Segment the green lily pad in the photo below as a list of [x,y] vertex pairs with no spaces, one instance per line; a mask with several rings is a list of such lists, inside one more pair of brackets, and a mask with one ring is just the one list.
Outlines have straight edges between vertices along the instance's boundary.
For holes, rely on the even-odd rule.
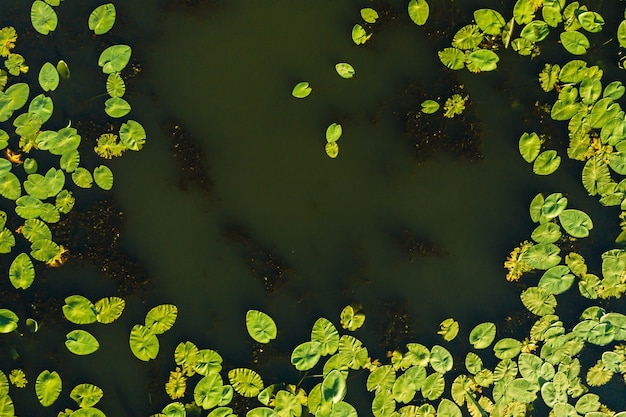
[[371,8],[362,8],[360,11],[361,16],[365,22],[370,23],[375,23],[379,16],[376,10],[375,10]]
[[474,19],[479,28],[485,33],[492,36],[499,35],[504,27],[506,23],[503,17],[498,11],[491,9],[484,8],[486,9],[480,9],[473,11]]
[[540,243],[552,243],[556,242],[560,239],[562,235],[560,226],[558,224],[551,222],[548,222],[541,224],[534,229],[531,235],[531,237],[535,242]]
[[175,323],[178,313],[178,308],[172,304],[163,304],[151,308],[146,315],[145,320],[145,327],[149,329],[151,333],[156,335],[161,334],[170,329]]
[[353,42],[358,45],[363,44],[368,41],[371,37],[371,34],[367,34],[367,33],[363,27],[359,24],[355,24],[353,27],[351,34]]
[[533,172],[538,175],[547,175],[551,174],[557,170],[560,165],[561,157],[556,154],[558,153],[554,150],[546,150],[538,155],[534,162],[533,167]]
[[112,323],[120,317],[125,307],[125,302],[122,298],[118,297],[106,297],[97,301],[94,305],[96,313],[96,319],[99,323],[108,324]]
[[593,223],[590,217],[585,213],[579,210],[573,209],[566,209],[559,216],[559,220],[565,231],[573,237],[578,238],[588,237],[590,231],[593,227]]
[[128,114],[131,110],[131,106],[127,101],[122,98],[118,97],[111,97],[105,101],[105,112],[111,117],[116,118],[120,118]]
[[25,253],[20,253],[12,262],[9,271],[9,278],[12,285],[17,289],[28,289],[32,284],[35,277],[35,272],[33,264],[30,257]]
[[108,94],[112,97],[121,97],[125,94],[126,86],[122,78],[119,73],[115,72],[109,74],[107,78],[106,85],[106,89]]
[[304,81],[299,83],[294,87],[292,91],[292,95],[297,98],[304,98],[308,96],[312,92],[312,88],[311,88],[309,83]]
[[530,312],[539,316],[543,316],[554,313],[557,303],[553,294],[543,288],[537,287],[529,287],[521,293],[520,297],[523,304]]
[[496,327],[494,323],[490,322],[484,322],[474,327],[470,333],[469,337],[469,341],[475,349],[483,349],[487,347],[492,343],[495,338],[496,334]]
[[55,11],[47,4],[40,0],[36,0],[32,3],[30,16],[32,24],[35,30],[41,34],[46,35],[50,32],[56,29],[58,22],[58,18]]
[[585,54],[590,45],[588,38],[583,34],[577,31],[573,30],[574,31],[567,31],[561,32],[560,37],[561,42],[564,48],[570,53],[574,55],[581,55]]
[[454,339],[458,334],[459,329],[459,325],[458,321],[457,321],[452,318],[448,318],[440,323],[440,330],[437,332],[442,336],[445,341],[450,341]]
[[228,375],[229,381],[235,391],[242,396],[250,398],[255,397],[259,394],[264,387],[263,381],[260,375],[256,372],[247,368],[236,368],[229,370]]
[[511,359],[515,357],[520,353],[522,344],[518,340],[511,338],[502,338],[494,345],[493,350],[496,357],[502,360],[507,359]]
[[443,398],[440,402],[437,408],[437,417],[462,417],[462,413],[460,408],[453,402],[449,399]]
[[498,55],[494,52],[488,49],[478,49],[470,53],[467,58],[466,64],[469,70],[474,73],[481,72],[493,71],[497,69],[497,64],[499,61]]
[[220,375],[216,373],[205,376],[197,383],[194,389],[194,400],[196,404],[206,410],[213,408],[219,403],[222,397],[223,389],[223,381]]
[[427,399],[432,401],[438,398],[443,394],[445,387],[445,382],[444,377],[439,373],[435,372],[426,377],[422,385],[421,390],[422,396]]
[[518,144],[519,149],[520,153],[526,162],[530,163],[534,161],[537,157],[540,151],[541,143],[539,136],[534,132],[530,133],[524,132],[520,138]]
[[64,60],[59,60],[56,66],[57,71],[61,77],[65,79],[69,79],[70,77],[70,72],[69,68],[67,64]]
[[62,381],[59,375],[56,371],[51,372],[47,370],[43,370],[38,376],[35,383],[35,389],[38,400],[44,407],[48,407],[54,403],[58,398],[62,389]]
[[561,294],[570,288],[575,279],[574,275],[569,273],[570,271],[569,267],[562,265],[557,265],[547,270],[542,276],[538,284],[539,288],[543,288],[552,294]]
[[128,63],[130,59],[132,51],[131,47],[127,45],[114,45],[105,49],[101,54],[98,60],[98,65],[102,67],[103,73],[108,74],[122,71]]
[[5,253],[10,253],[12,249],[15,245],[15,238],[13,234],[10,230],[6,228],[2,228],[0,232],[0,253],[7,254]]
[[452,41],[452,46],[462,50],[472,50],[475,48],[477,48],[482,41],[484,37],[484,35],[477,25],[473,24],[469,24],[460,28],[455,34]]
[[447,67],[454,70],[459,70],[465,67],[466,55],[463,51],[457,48],[452,47],[448,47],[438,52],[438,56],[441,62]]
[[57,70],[55,66],[48,62],[47,62],[41,67],[38,78],[40,85],[44,91],[54,91],[58,87],[59,83],[59,75]]
[[441,374],[444,374],[448,371],[452,369],[453,364],[453,360],[452,356],[448,350],[443,347],[438,345],[434,345],[431,349],[430,360],[430,364],[435,371]]
[[9,333],[17,329],[18,325],[17,324],[19,319],[17,315],[12,311],[8,309],[0,308],[0,333]]
[[355,331],[363,325],[365,320],[365,316],[363,313],[355,311],[355,310],[352,306],[348,305],[342,311],[340,315],[340,323],[343,328],[351,331]]
[[66,334],[66,339],[65,344],[68,350],[72,353],[76,355],[87,355],[92,353],[98,350],[100,345],[96,338],[88,332],[83,330],[74,330]]
[[138,151],[142,148],[146,138],[146,132],[141,124],[133,120],[128,120],[127,122],[122,124],[119,131],[120,135],[120,139],[123,144],[129,149],[134,151]]
[[42,262],[50,262],[54,259],[61,253],[61,249],[59,245],[49,239],[39,239],[31,243],[31,251],[30,255],[35,259]]
[[86,169],[82,167],[77,167],[72,174],[72,179],[74,183],[78,186],[82,188],[90,188],[93,183],[93,178],[91,173]]
[[91,12],[88,21],[88,25],[89,29],[93,31],[96,35],[100,35],[106,33],[111,30],[115,22],[116,18],[116,10],[114,4],[108,3],[99,6]]
[[88,324],[96,322],[97,314],[96,309],[92,302],[85,297],[80,295],[72,295],[65,298],[65,304],[62,308],[63,313],[67,320],[75,324]]
[[379,392],[385,390],[391,390],[393,386],[396,379],[396,372],[391,365],[382,365],[377,368],[369,374],[366,384],[367,391],[374,391]]
[[436,112],[440,107],[439,103],[433,100],[424,100],[421,104],[421,111],[426,114],[432,114]]
[[205,376],[211,373],[215,373],[220,372],[222,368],[222,364],[223,360],[219,353],[213,350],[209,349],[203,349],[197,351],[194,368],[195,372],[201,375]]
[[321,355],[325,356],[326,355],[333,354],[337,351],[339,343],[339,334],[335,326],[328,319],[322,318],[318,318],[314,324],[311,333],[311,341],[318,341],[321,345]]
[[338,74],[343,78],[344,78],[348,79],[353,77],[355,73],[355,72],[354,68],[348,63],[340,63],[336,64],[335,68]]
[[603,17],[599,13],[592,11],[584,11],[577,16],[580,23],[582,27],[586,30],[591,33],[596,33],[601,31],[605,22]]
[[139,359],[143,361],[148,361],[151,359],[155,359],[159,351],[160,346],[156,335],[147,327],[137,324],[131,330],[129,338],[129,343],[132,353]]
[[521,37],[531,42],[539,42],[543,40],[548,36],[550,31],[549,27],[547,23],[541,20],[533,20],[527,24],[522,30],[520,34]]
[[532,3],[525,0],[517,0],[514,6],[513,11],[513,16],[516,23],[520,25],[530,23],[534,17],[535,13],[534,7]]
[[310,342],[305,342],[297,346],[293,351],[291,355],[291,362],[298,371],[305,371],[311,369],[317,364],[321,356],[321,343],[314,341],[308,341]]
[[108,167],[104,165],[100,165],[94,169],[93,176],[94,180],[98,186],[104,190],[110,190],[113,185],[113,173]]
[[246,314],[246,327],[249,334],[254,340],[260,343],[267,343],[277,337],[277,328],[273,319],[267,314],[257,310],[249,310]]
[[335,142],[341,137],[342,133],[342,127],[340,124],[336,123],[331,123],[326,130],[326,137],[327,143],[331,143]]
[[80,408],[92,407],[99,402],[99,401],[103,396],[103,390],[98,386],[86,383],[82,383],[84,384],[79,384],[72,389],[70,393],[70,398],[72,398]]
[[428,3],[424,0],[410,0],[408,6],[408,13],[411,20],[417,25],[424,25],[428,19],[430,10]]

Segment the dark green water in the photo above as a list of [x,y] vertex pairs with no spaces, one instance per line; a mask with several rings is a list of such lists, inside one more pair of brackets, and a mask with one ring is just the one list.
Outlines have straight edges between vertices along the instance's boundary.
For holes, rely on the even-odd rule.
[[[145,304],[133,299],[119,323],[93,331],[103,347],[96,354],[83,358],[70,358],[75,373],[105,389],[104,408],[109,415],[146,415],[159,411],[165,404],[151,403],[146,388],[164,370],[175,368],[171,352],[178,342],[190,339],[200,347],[216,349],[231,363],[244,364],[249,360],[250,342],[244,326],[245,311],[253,307],[273,315],[279,327],[279,346],[288,348],[305,341],[316,318],[323,315],[336,323],[342,307],[354,301],[362,304],[367,315],[365,330],[359,334],[375,355],[384,355],[384,349],[376,347],[380,318],[385,304],[407,301],[416,341],[437,342],[438,322],[450,316],[460,320],[463,338],[477,322],[496,321],[523,309],[516,286],[506,282],[502,264],[511,249],[529,236],[528,202],[537,192],[568,192],[571,203],[593,215],[599,204],[585,197],[577,171],[566,166],[548,179],[535,176],[516,150],[523,116],[489,76],[459,75],[476,105],[478,118],[484,123],[480,161],[468,162],[437,153],[433,160],[418,164],[413,154],[400,139],[402,128],[388,106],[409,79],[424,87],[436,81],[443,69],[420,29],[411,23],[391,25],[364,47],[355,47],[349,35],[363,5],[345,1],[236,1],[190,11],[161,12],[158,5],[146,0],[119,6],[141,37],[130,40],[143,69],[136,83],[138,93],[129,97],[135,118],[145,124],[149,137],[144,150],[110,163],[116,178],[114,194],[125,214],[124,245],[150,271],[155,289]],[[178,119],[201,146],[213,187],[208,195],[196,188],[180,189],[168,137],[158,128],[168,117]],[[180,307],[176,326],[161,338],[162,347],[155,366],[136,361],[127,347],[128,332],[153,305],[170,302]],[[288,269],[285,284],[270,295],[249,272],[241,248],[223,235],[230,224],[247,231],[256,245],[270,250]],[[444,256],[412,258],[394,243],[393,232],[406,227],[444,250]],[[509,76],[535,85],[535,67],[520,65],[523,59],[511,56],[495,79],[503,83]],[[339,157],[333,161],[324,154],[324,131],[333,121],[343,125]],[[296,100],[290,95],[293,85],[302,80],[310,81],[315,91],[306,100]],[[356,69],[355,79],[342,80],[333,69],[336,62],[350,62]],[[616,229],[614,220],[597,219],[597,233]],[[81,270],[68,270],[68,274],[90,274]]]

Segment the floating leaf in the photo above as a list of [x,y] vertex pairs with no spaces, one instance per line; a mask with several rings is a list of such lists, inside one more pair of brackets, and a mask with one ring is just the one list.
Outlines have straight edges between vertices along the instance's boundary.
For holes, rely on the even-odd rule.
[[548,175],[556,171],[560,165],[561,157],[556,154],[558,153],[554,150],[548,150],[539,154],[535,160],[533,166],[533,172],[538,175]]
[[459,70],[465,67],[466,55],[463,51],[457,48],[449,47],[438,52],[438,55],[441,62],[447,67],[454,70]]
[[359,24],[355,24],[352,30],[351,34],[353,42],[358,45],[363,44],[369,40],[371,36],[371,34],[368,35],[363,27]]
[[57,71],[61,77],[65,79],[69,79],[70,77],[70,72],[69,68],[67,64],[64,60],[59,60],[56,66]]
[[90,188],[93,183],[93,178],[90,172],[86,169],[82,167],[77,167],[72,174],[72,179],[74,183],[78,186],[82,188]]
[[120,135],[120,139],[123,144],[129,149],[134,151],[138,151],[142,148],[146,138],[146,132],[141,124],[133,120],[128,120],[127,122],[122,124],[119,131]]
[[492,343],[495,338],[496,334],[496,327],[494,323],[490,322],[486,322],[478,325],[474,327],[470,333],[469,337],[469,341],[475,349],[483,349],[487,347]]
[[96,313],[96,320],[101,323],[105,324],[109,324],[113,322],[118,319],[121,315],[125,307],[125,302],[122,298],[118,297],[106,297],[97,301],[94,306]]
[[246,327],[249,334],[254,340],[260,343],[267,343],[271,340],[275,339],[277,335],[277,328],[273,319],[267,314],[257,310],[249,310],[246,314]]
[[114,45],[105,49],[101,54],[98,60],[98,65],[102,67],[103,73],[108,74],[115,72],[119,72],[125,68],[130,59],[132,50],[130,46],[126,45]]
[[9,271],[9,278],[13,286],[17,289],[28,289],[32,284],[35,277],[35,272],[33,264],[29,256],[25,253],[20,253],[12,262]]
[[537,157],[539,155],[541,143],[539,136],[534,132],[530,133],[524,132],[520,138],[518,144],[520,153],[526,162],[530,163],[534,161]]
[[479,9],[474,11],[473,15],[477,25],[483,32],[489,35],[499,35],[504,27],[506,23],[502,15],[498,11],[491,9]]
[[15,238],[13,234],[10,230],[6,228],[2,228],[0,232],[0,253],[10,253],[12,249],[15,245]]
[[591,11],[585,11],[577,15],[578,20],[583,28],[589,32],[594,33],[600,32],[605,22],[603,18],[599,13]]
[[429,16],[429,6],[426,0],[410,0],[408,6],[408,13],[410,18],[415,24],[420,26],[425,24]]
[[321,356],[321,343],[314,341],[308,341],[310,342],[305,342],[297,346],[293,351],[291,355],[291,362],[298,371],[305,371],[311,369],[317,364]]
[[440,107],[439,103],[433,100],[424,100],[421,104],[421,111],[426,114],[431,114],[436,112]]
[[62,381],[59,375],[56,371],[51,372],[47,370],[43,370],[38,376],[35,383],[35,389],[38,400],[44,407],[48,407],[54,403],[59,396],[62,389]]
[[499,58],[497,54],[491,50],[485,49],[479,49],[471,52],[468,56],[466,64],[469,70],[474,73],[492,71],[497,69],[497,63],[499,62]]
[[553,243],[559,240],[562,235],[561,230],[558,224],[551,222],[547,222],[542,224],[541,224],[534,229],[531,235],[531,237],[535,242],[540,243]]
[[376,10],[375,10],[371,8],[362,8],[360,11],[361,16],[365,22],[370,23],[375,23],[379,16]]
[[75,324],[88,324],[96,322],[96,318],[97,314],[96,309],[92,302],[85,297],[80,295],[73,295],[65,298],[65,304],[62,308],[63,313],[67,320]]
[[335,404],[343,400],[347,392],[346,376],[336,369],[331,371],[324,377],[321,388],[322,398],[322,402]]
[[325,151],[326,153],[329,157],[334,159],[338,156],[339,148],[337,143],[335,142],[325,143]]
[[54,91],[58,87],[59,83],[59,75],[54,65],[48,62],[46,62],[41,68],[39,73],[38,80],[41,86],[44,91]]
[[453,360],[452,356],[448,350],[443,347],[438,345],[434,345],[431,349],[430,358],[430,363],[433,369],[440,374],[444,374],[448,371],[452,369],[453,364]]
[[118,97],[111,97],[105,101],[105,112],[111,117],[116,118],[120,118],[128,114],[131,110],[131,106],[127,101],[122,98]]
[[453,38],[451,45],[462,50],[472,50],[477,47],[482,41],[484,36],[478,26],[473,24],[469,24],[462,27],[456,32]]
[[77,355],[87,355],[93,353],[99,349],[99,343],[95,337],[88,332],[83,330],[74,330],[66,334],[66,340],[65,344],[68,350],[73,353]]
[[70,397],[75,401],[80,408],[84,408],[91,407],[98,403],[103,396],[103,390],[97,386],[87,383],[83,383],[78,385],[74,387],[70,393]]
[[229,370],[228,377],[231,385],[237,393],[245,397],[256,397],[264,387],[263,381],[259,374],[252,370],[247,368],[237,368]]
[[215,407],[220,401],[222,397],[223,387],[223,381],[219,373],[206,375],[197,383],[194,389],[194,400],[196,405],[200,406],[205,410]]
[[557,303],[554,295],[543,288],[535,287],[529,287],[521,293],[521,301],[528,310],[534,314],[541,316],[554,313]]
[[355,71],[351,64],[345,63],[337,63],[335,67],[338,74],[343,78],[344,78],[348,79],[353,77],[355,73]]
[[93,177],[97,185],[104,190],[110,190],[113,185],[113,173],[107,166],[101,165],[94,169]]
[[143,361],[147,361],[151,359],[155,359],[158,353],[160,346],[157,337],[151,332],[150,328],[140,325],[134,325],[130,332],[129,343],[132,353],[139,359]]
[[116,18],[116,11],[115,7],[112,3],[108,3],[99,6],[91,12],[88,21],[88,25],[89,29],[93,31],[96,35],[100,35],[108,32],[113,26],[115,22]]
[[565,49],[569,52],[574,55],[580,55],[585,54],[590,45],[588,38],[583,34],[579,32],[574,30],[575,31],[567,31],[561,32],[560,37],[561,42]]
[[340,315],[340,322],[342,327],[351,331],[355,331],[362,326],[365,320],[365,314],[358,312],[356,312],[352,306],[348,305],[342,311]]
[[558,265],[547,270],[542,276],[538,284],[539,288],[543,288],[552,294],[561,294],[570,288],[574,281],[574,275],[570,274],[570,270],[569,267],[562,265]]
[[54,10],[47,4],[40,0],[36,0],[32,3],[30,16],[32,24],[35,30],[41,34],[46,35],[50,32],[56,29],[58,22],[58,18]]
[[296,85],[292,91],[292,95],[297,98],[305,98],[311,93],[312,89],[309,84],[308,82],[301,82],[297,84]]
[[314,324],[311,333],[311,341],[318,341],[321,345],[321,355],[325,355],[334,354],[337,350],[339,343],[339,334],[335,326],[328,319],[322,318],[318,318]]
[[17,329],[17,324],[19,319],[17,315],[12,311],[8,309],[0,308],[0,333],[9,333]]
[[522,30],[520,34],[521,37],[531,42],[539,42],[545,39],[549,34],[549,27],[547,23],[541,20],[533,20],[527,24]]
[[326,130],[326,139],[328,143],[332,143],[335,142],[341,137],[342,133],[342,127],[340,124],[336,123],[331,123]]
[[421,392],[424,398],[430,400],[434,400],[438,398],[442,395],[445,388],[445,382],[444,377],[440,373],[434,372],[425,379],[423,384],[421,388]]
[[459,325],[458,321],[457,321],[452,318],[448,318],[440,323],[440,330],[437,332],[442,336],[445,341],[450,341],[454,339],[457,335],[459,330]]
[[174,324],[176,320],[178,312],[178,308],[172,304],[163,304],[154,307],[147,312],[145,319],[145,325],[150,331],[152,333],[156,335],[161,334],[170,329]]
[[579,210],[573,209],[566,209],[559,216],[559,220],[565,231],[573,237],[578,238],[588,237],[590,231],[593,227],[592,219],[585,213]]
[[520,353],[522,344],[515,339],[511,338],[504,338],[495,343],[493,350],[496,357],[503,360],[506,359],[511,359],[515,357]]

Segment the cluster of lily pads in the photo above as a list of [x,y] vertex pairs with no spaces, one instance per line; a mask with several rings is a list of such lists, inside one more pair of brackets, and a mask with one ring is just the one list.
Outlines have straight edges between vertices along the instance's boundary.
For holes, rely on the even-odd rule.
[[[581,29],[588,33],[600,32],[605,22],[603,17],[597,12],[588,10],[587,6],[581,4],[577,1],[568,3],[567,0],[517,0],[512,10],[512,17],[507,21],[499,11],[487,8],[474,10],[474,22],[461,27],[454,36],[450,47],[439,51],[439,58],[444,65],[451,69],[457,70],[465,68],[474,73],[496,70],[500,56],[495,52],[501,47],[507,48],[511,46],[519,55],[536,57],[540,52],[537,44],[547,38],[551,29],[562,29],[559,36],[561,45],[570,53],[576,55],[583,55],[590,46],[590,41]],[[518,34],[516,30],[516,24],[521,27]]]
[[[445,100],[444,105],[444,117],[452,118],[458,115],[462,114],[465,109],[465,105],[470,96],[467,95],[463,96],[460,94],[454,94]],[[431,114],[435,113],[439,110],[441,106],[437,101],[430,99],[424,100],[421,104],[421,111],[426,114]]]

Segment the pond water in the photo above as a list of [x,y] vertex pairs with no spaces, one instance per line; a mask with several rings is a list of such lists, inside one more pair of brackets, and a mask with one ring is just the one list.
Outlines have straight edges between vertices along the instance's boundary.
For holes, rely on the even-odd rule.
[[[326,0],[216,2],[210,6],[168,8],[154,1],[136,0],[118,7],[135,34],[129,41],[142,68],[128,99],[133,104],[133,117],[145,125],[149,137],[144,150],[110,162],[115,175],[114,197],[126,219],[121,238],[125,249],[149,271],[152,289],[143,302],[133,298],[119,323],[92,332],[100,339],[101,351],[79,360],[64,355],[76,377],[98,381],[105,391],[102,408],[110,415],[150,415],[164,406],[148,397],[146,387],[162,390],[167,370],[175,368],[171,352],[180,341],[191,340],[201,348],[217,349],[229,363],[244,366],[250,359],[252,345],[244,325],[245,311],[255,307],[273,316],[279,328],[278,349],[284,352],[307,339],[316,317],[324,316],[337,323],[340,310],[349,303],[361,303],[367,316],[365,328],[358,333],[374,357],[385,357],[380,335],[390,310],[405,311],[410,319],[410,339],[427,344],[442,343],[436,332],[442,319],[453,316],[460,321],[463,338],[474,325],[487,320],[500,322],[522,310],[518,287],[506,281],[503,263],[513,247],[528,237],[532,227],[527,204],[537,192],[566,192],[572,205],[592,215],[597,233],[590,244],[602,248],[610,244],[617,217],[608,217],[580,186],[579,167],[565,163],[553,176],[539,179],[519,156],[518,141],[528,114],[518,106],[529,97],[509,97],[502,87],[513,80],[533,89],[519,89],[530,97],[539,94],[536,66],[510,53],[497,74],[456,74],[475,105],[475,114],[482,127],[480,151],[485,157],[473,162],[441,151],[422,161],[403,140],[402,123],[392,112],[409,81],[426,90],[440,79],[443,70],[434,47],[421,30],[407,20],[390,24],[364,47],[355,46],[349,34],[364,4]],[[138,363],[126,346],[131,325],[141,322],[147,310],[160,302],[179,306],[177,325],[162,337],[159,358],[150,364]],[[180,188],[180,173],[171,152],[172,139],[161,127],[173,119],[189,133],[203,154],[202,162],[213,186],[207,191],[191,184]],[[96,270],[69,265],[53,273],[88,292],[90,285],[78,281],[103,283]],[[324,154],[325,128],[334,121],[343,125],[339,156],[332,160]],[[435,249],[425,255],[409,251],[398,242],[409,235]],[[310,97],[299,101],[290,95],[294,84],[305,79],[314,87]],[[350,62],[357,71],[353,80],[340,79],[333,66],[338,62]],[[263,273],[279,274],[280,283],[272,293],[264,290]]]

